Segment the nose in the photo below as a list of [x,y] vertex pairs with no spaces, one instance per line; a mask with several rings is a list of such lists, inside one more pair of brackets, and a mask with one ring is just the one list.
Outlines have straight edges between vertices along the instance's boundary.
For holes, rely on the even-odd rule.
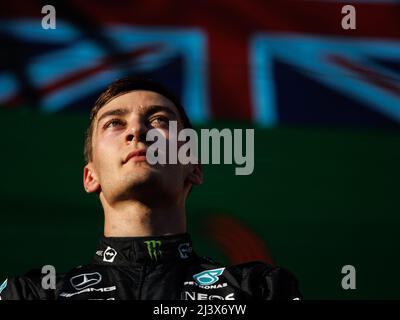
[[135,141],[136,142],[145,142],[146,135],[147,131],[145,124],[140,121],[134,121],[128,128],[125,138],[125,143],[129,144]]

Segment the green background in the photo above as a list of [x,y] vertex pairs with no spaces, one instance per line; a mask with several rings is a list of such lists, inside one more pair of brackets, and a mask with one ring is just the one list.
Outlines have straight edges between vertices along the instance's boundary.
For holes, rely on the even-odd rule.
[[[400,276],[398,272],[400,266],[398,238],[400,204],[399,195],[400,133],[394,130],[303,127],[281,127],[274,129],[255,129],[255,170],[251,176],[234,176],[234,165],[205,165],[205,183],[194,189],[188,201],[189,231],[192,235],[197,252],[225,263],[230,263],[221,248],[204,234],[204,220],[211,215],[224,213],[242,222],[265,241],[274,262],[291,270],[298,277],[305,299],[399,299]],[[1,250],[0,277],[4,278],[24,273],[34,267],[51,264],[60,272],[90,261],[103,227],[101,207],[96,197],[85,193],[82,186],[82,169],[84,164],[82,155],[83,133],[88,122],[87,117],[77,114],[63,114],[43,115],[22,108],[15,111],[1,110],[0,115],[3,133],[0,145],[1,155],[0,160],[1,176],[0,193],[1,207],[0,242]],[[348,264],[356,268],[356,290],[343,290],[341,286],[341,267]],[[247,128],[249,124],[215,122],[200,127],[235,128]]]

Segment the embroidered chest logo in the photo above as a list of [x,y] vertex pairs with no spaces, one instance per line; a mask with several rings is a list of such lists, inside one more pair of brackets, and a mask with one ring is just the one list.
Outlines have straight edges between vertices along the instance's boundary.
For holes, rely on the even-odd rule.
[[194,280],[200,285],[211,285],[215,283],[219,280],[219,276],[222,275],[223,272],[225,268],[219,268],[217,269],[207,270],[194,275],[193,276]]
[[115,258],[117,254],[117,251],[114,249],[108,246],[106,250],[104,251],[103,256],[103,261],[111,263],[113,263]]
[[162,255],[161,247],[162,243],[160,240],[150,240],[148,241],[144,241],[144,242],[147,246],[148,253],[151,259],[157,261]]

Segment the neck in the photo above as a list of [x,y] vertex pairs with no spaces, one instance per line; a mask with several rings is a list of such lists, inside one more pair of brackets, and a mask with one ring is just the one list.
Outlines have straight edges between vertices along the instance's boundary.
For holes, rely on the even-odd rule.
[[135,200],[129,200],[111,206],[103,202],[104,214],[105,214],[104,235],[107,237],[130,237],[157,236],[177,234],[186,232],[186,214],[184,206],[180,206],[175,204],[151,206],[147,205]]

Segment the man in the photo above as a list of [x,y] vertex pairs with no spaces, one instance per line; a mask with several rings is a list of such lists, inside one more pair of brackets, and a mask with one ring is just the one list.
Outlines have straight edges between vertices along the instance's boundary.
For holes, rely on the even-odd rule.
[[65,300],[84,299],[175,299],[194,300],[217,299],[233,300],[266,299],[300,299],[300,295],[295,278],[287,270],[258,262],[254,262],[233,266],[224,266],[207,258],[198,256],[193,249],[190,237],[187,232],[185,202],[193,186],[201,184],[203,179],[202,169],[199,164],[149,164],[146,157],[146,151],[153,142],[146,141],[147,131],[157,128],[169,140],[168,128],[171,121],[177,121],[178,129],[191,128],[190,122],[178,99],[160,84],[146,80],[121,79],[113,83],[101,94],[92,110],[84,150],[86,163],[83,174],[83,182],[86,192],[97,193],[104,210],[104,232],[93,260],[90,264],[76,268],[65,274],[57,276],[56,289],[43,289],[41,271],[32,271],[24,276],[10,279],[0,287],[1,299],[60,299]]

